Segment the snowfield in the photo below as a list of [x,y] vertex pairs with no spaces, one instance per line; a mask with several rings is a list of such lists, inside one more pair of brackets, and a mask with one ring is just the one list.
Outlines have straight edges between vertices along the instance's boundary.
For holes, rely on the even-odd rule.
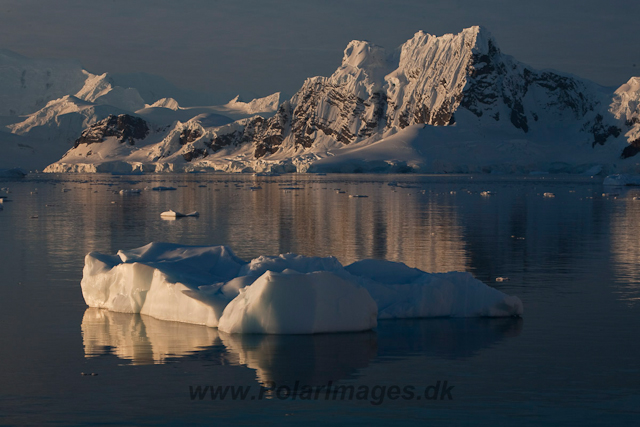
[[322,258],[288,254],[277,256],[262,256],[249,262],[239,259],[225,246],[195,247],[164,243],[151,243],[143,247],[119,252],[114,256],[92,252],[86,256],[81,285],[84,298],[89,307],[103,308],[117,312],[145,314],[158,319],[205,325],[230,333],[303,334],[368,330],[376,327],[378,319],[433,317],[505,317],[523,315],[523,305],[519,298],[507,295],[473,278],[469,273],[459,272],[431,274],[399,263],[377,260],[364,260],[344,267],[333,257]]

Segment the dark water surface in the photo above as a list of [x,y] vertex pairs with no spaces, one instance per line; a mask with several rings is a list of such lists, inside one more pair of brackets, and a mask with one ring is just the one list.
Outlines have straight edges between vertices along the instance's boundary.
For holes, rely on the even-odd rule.
[[[605,190],[600,178],[475,176],[290,175],[278,177],[196,174],[172,176],[40,175],[17,181],[0,180],[10,192],[0,211],[0,424],[91,424],[114,425],[151,424],[267,425],[347,423],[351,424],[596,425],[630,424],[640,422],[640,204],[640,190]],[[321,256],[335,255],[344,265],[367,257],[400,261],[427,271],[469,271],[488,284],[523,299],[525,313],[523,319],[426,319],[381,321],[377,329],[366,333],[295,336],[226,335],[214,329],[86,308],[80,289],[84,255],[91,251],[109,253],[145,245],[153,240],[195,245],[228,245],[243,259],[289,252]],[[251,386],[247,400],[191,399],[190,386]],[[317,387],[319,399],[268,392],[259,399],[260,385],[295,388],[296,384]],[[328,384],[370,391],[366,399],[327,400],[323,394]],[[200,217],[165,222],[159,214],[168,208],[183,212],[200,211]],[[447,381],[452,400],[440,390],[438,400],[424,399],[424,389]],[[120,189],[173,186],[175,191],[117,194]],[[415,389],[414,398],[395,394],[395,387]]]

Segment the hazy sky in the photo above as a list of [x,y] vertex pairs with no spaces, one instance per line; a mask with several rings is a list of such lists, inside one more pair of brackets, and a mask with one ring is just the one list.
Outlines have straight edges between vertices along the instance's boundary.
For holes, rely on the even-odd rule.
[[576,74],[608,86],[620,85],[633,75],[640,75],[640,3],[636,0],[392,0],[100,0],[0,0],[0,47],[31,57],[61,57],[78,59],[91,72],[121,72],[142,71],[161,75],[179,86],[212,92],[238,92],[246,96],[266,95],[279,90],[291,95],[298,89],[306,77],[331,74],[339,65],[345,45],[352,39],[368,40],[392,50],[419,30],[438,35],[475,25],[483,25],[493,33],[502,51],[537,68],[552,68]]

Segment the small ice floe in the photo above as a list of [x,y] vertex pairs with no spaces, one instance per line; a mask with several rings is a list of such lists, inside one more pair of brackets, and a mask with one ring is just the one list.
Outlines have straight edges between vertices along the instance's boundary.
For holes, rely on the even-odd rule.
[[166,218],[171,219],[187,217],[199,217],[199,213],[196,211],[186,214],[185,214],[171,210],[160,213],[163,219]]
[[484,191],[480,193],[481,196],[486,197],[490,196],[495,195],[495,192],[491,191]]
[[359,195],[357,194],[353,195],[353,194],[348,196],[351,198],[366,198],[369,196],[367,195]]
[[151,190],[156,191],[173,191],[178,189],[174,187],[156,186],[158,187],[152,187]]
[[336,193],[339,194],[344,194],[347,192],[342,190],[337,190]]
[[543,197],[548,198],[554,198],[555,196],[555,194],[550,192],[545,192],[543,195]]
[[616,193],[602,193],[602,197],[606,197],[615,198],[620,194]]
[[504,282],[509,280],[509,278],[507,277],[496,277],[495,281],[498,282]]
[[19,168],[13,168],[11,169],[0,169],[0,177],[13,178],[20,178],[24,177],[29,173],[23,169]]
[[138,189],[123,189],[119,191],[119,194],[123,195],[130,194],[140,194],[142,190]]
[[608,186],[640,186],[640,175],[613,174],[606,177],[603,182],[603,185]]
[[601,173],[603,169],[603,166],[601,165],[596,165],[583,172],[581,175],[586,176],[590,176],[592,177]]

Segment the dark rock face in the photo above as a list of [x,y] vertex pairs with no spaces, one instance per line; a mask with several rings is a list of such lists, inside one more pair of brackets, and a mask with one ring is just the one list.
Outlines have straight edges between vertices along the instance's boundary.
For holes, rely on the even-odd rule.
[[185,161],[190,162],[195,159],[207,157],[209,153],[206,149],[201,149],[195,148],[190,151],[186,153],[183,154],[183,159],[184,157]]
[[111,115],[103,120],[96,123],[82,132],[81,136],[75,141],[74,148],[82,144],[102,143],[106,137],[116,137],[122,143],[135,144],[135,140],[140,140],[145,138],[149,132],[149,128],[147,124],[143,119],[125,114],[116,116]]
[[[377,132],[385,123],[385,113],[387,101],[385,93],[375,93],[365,100],[348,91],[344,85],[336,85],[318,80],[306,81],[302,89],[297,93],[297,104],[293,112],[291,130],[295,145],[307,148],[312,145],[319,132],[332,138],[336,141],[346,144],[350,144],[358,138],[367,137]],[[356,131],[352,131],[355,127]]]
[[594,148],[596,144],[604,145],[608,138],[612,135],[615,139],[621,134],[622,130],[616,126],[612,125],[608,125],[604,123],[604,118],[601,114],[597,114],[594,121],[592,125],[586,124],[583,129],[589,131],[587,132],[593,135],[592,145]]
[[624,148],[622,153],[621,154],[620,158],[623,159],[629,158],[634,156],[640,152],[640,140],[638,140]]
[[179,139],[179,141],[180,145],[184,145],[195,141],[203,135],[203,133],[199,130],[201,129],[184,129],[181,133]]
[[573,118],[580,119],[599,105],[597,101],[585,95],[588,91],[580,81],[550,72],[539,72],[526,68],[520,73],[513,73],[515,65],[502,60],[498,49],[490,40],[488,54],[474,54],[468,68],[468,81],[464,90],[460,106],[467,109],[478,117],[482,117],[484,113],[490,113],[496,120],[500,120],[499,113],[495,110],[502,101],[510,110],[509,120],[513,126],[527,133],[530,128],[529,117],[538,122],[539,115],[534,111],[525,111],[524,100],[528,93],[535,89],[537,93],[543,93],[549,101],[539,107],[545,109],[553,109],[566,113]]
[[[205,148],[191,150],[182,155],[187,162],[219,151],[227,147],[250,143],[255,146],[254,157],[259,158],[277,152],[284,140],[285,132],[289,129],[291,120],[291,105],[285,101],[278,109],[275,115],[268,119],[258,116],[244,120],[244,127],[226,132],[219,132],[211,139],[204,142]],[[203,135],[199,130],[185,130],[180,135],[181,146],[195,141]]]

